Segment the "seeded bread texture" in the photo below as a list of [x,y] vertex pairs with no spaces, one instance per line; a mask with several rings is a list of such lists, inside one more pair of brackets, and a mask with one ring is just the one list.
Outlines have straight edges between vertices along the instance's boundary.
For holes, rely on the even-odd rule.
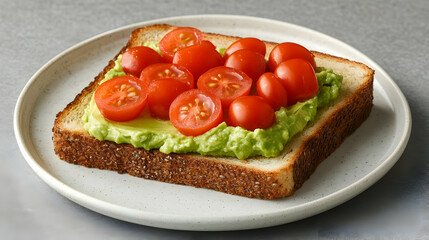
[[[100,141],[92,137],[84,130],[81,117],[93,93],[106,72],[113,67],[115,58],[128,48],[143,45],[146,41],[157,42],[169,31],[176,27],[167,25],[151,25],[134,30],[127,45],[114,57],[104,69],[64,110],[57,114],[53,128],[53,135],[54,151],[61,159],[71,163],[88,167],[115,171],[146,179],[210,189],[231,194],[254,198],[267,199],[280,198],[291,195],[300,188],[316,169],[318,165],[340,146],[344,139],[355,131],[369,116],[373,103],[373,81],[374,71],[364,64],[317,52],[313,52],[318,66],[330,68],[336,73],[343,75],[343,84],[339,96],[334,102],[318,111],[316,119],[290,141],[279,156],[271,158],[256,157],[244,160],[227,157],[227,158],[203,156],[196,154],[165,154],[156,150],[149,151],[136,148],[128,144],[118,144],[108,141]],[[238,38],[218,34],[204,33],[205,39],[212,41],[217,47],[226,47]],[[267,53],[276,45],[267,42]]]

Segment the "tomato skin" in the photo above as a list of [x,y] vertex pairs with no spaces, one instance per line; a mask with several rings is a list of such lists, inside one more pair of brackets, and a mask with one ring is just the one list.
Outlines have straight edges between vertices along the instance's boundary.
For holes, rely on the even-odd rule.
[[282,62],[292,59],[296,58],[300,58],[310,62],[310,63],[315,71],[317,67],[314,56],[310,51],[301,45],[291,42],[287,42],[276,45],[278,46],[274,47],[269,56],[268,62],[269,70],[272,72],[274,72],[278,65]]
[[196,89],[191,89],[180,94],[171,104],[169,113],[172,124],[183,134],[187,136],[197,136],[202,134],[215,127],[221,123],[223,118],[221,102],[219,98],[211,93]]
[[220,53],[207,44],[200,44],[198,45],[194,45],[180,50],[175,53],[173,60],[173,64],[181,65],[189,70],[193,75],[194,79],[198,79],[201,74],[214,67],[223,65],[223,59]]
[[306,100],[314,96],[317,92],[319,87],[318,82],[314,69],[310,63],[302,59],[292,59],[281,63],[276,69],[274,73],[279,79],[282,84],[287,92],[288,100],[288,105],[293,105],[297,102]]
[[134,47],[129,49],[123,53],[121,61],[121,65],[124,72],[130,74],[134,76],[139,77],[143,69],[149,65],[162,62],[163,60],[162,56],[160,55],[154,50],[148,47],[143,46]]
[[176,79],[168,78],[160,79],[155,81],[151,82],[148,88],[148,98],[147,102],[150,112],[153,117],[165,120],[169,120],[169,110],[171,104],[177,96],[186,91],[190,89],[189,85]]
[[271,72],[267,72],[262,74],[258,80],[256,84],[256,88],[258,95],[262,97],[277,111],[282,107],[286,107],[288,99],[287,97],[287,93],[285,89],[279,79]]
[[194,80],[193,76],[189,70],[182,66],[169,63],[159,63],[157,64],[152,64],[147,67],[141,72],[140,79],[145,82],[149,85],[150,83],[159,79],[167,78],[176,79],[187,84],[192,88],[195,86]]
[[[121,76],[109,80],[101,84],[96,90],[94,96],[95,103],[103,116],[107,119],[119,122],[129,121],[138,117],[145,107],[147,102],[147,95],[146,88],[142,82],[138,78],[131,76]],[[129,94],[135,95],[136,96],[127,95]]]
[[264,56],[262,54],[246,49],[242,49],[236,51],[229,56],[225,62],[225,66],[237,69],[242,71],[248,75],[255,82],[258,80],[259,76],[263,74],[266,70],[266,64]]
[[239,70],[223,66],[219,66],[211,69],[204,73],[198,80],[197,85],[199,89],[212,93],[220,98],[222,105],[223,109],[228,109],[229,105],[235,99],[240,96],[248,95],[250,91],[252,84],[252,79],[248,77],[245,73]]
[[224,58],[227,59],[230,55],[236,51],[243,49],[253,50],[251,51],[257,52],[264,56],[265,56],[266,52],[266,46],[264,42],[256,38],[249,37],[247,38],[242,38],[234,42],[225,50],[224,54]]
[[202,40],[200,44],[202,45],[206,45],[211,47],[212,48],[216,50],[216,46],[210,41],[206,40]]
[[198,29],[190,27],[180,27],[171,31],[164,36],[159,43],[159,48],[164,58],[167,62],[171,62],[176,52],[184,48],[201,43],[203,36],[202,32]]
[[275,114],[274,110],[268,102],[263,98],[259,96],[243,96],[238,98],[232,102],[229,108],[229,121],[234,127],[238,126],[248,130],[252,131],[259,128],[265,129],[273,125],[275,121]]

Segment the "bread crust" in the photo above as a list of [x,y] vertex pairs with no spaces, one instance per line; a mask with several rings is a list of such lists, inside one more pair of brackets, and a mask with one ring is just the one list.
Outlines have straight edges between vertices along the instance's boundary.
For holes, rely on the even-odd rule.
[[373,84],[368,84],[368,85],[360,89],[358,93],[347,99],[347,102],[332,115],[326,119],[322,126],[307,139],[302,146],[293,167],[294,171],[294,190],[299,189],[315,170],[318,165],[340,146],[346,137],[350,135],[369,117],[373,104]]
[[[303,139],[288,161],[291,162],[278,169],[270,171],[228,161],[220,161],[213,157],[206,157],[194,154],[165,154],[157,150],[147,150],[136,148],[129,144],[119,144],[108,141],[100,141],[92,137],[86,132],[70,130],[64,127],[62,123],[66,117],[73,109],[85,103],[98,86],[98,82],[104,78],[104,74],[114,66],[114,60],[129,47],[141,44],[138,37],[141,32],[153,31],[153,29],[167,31],[175,27],[167,25],[154,25],[134,30],[128,43],[121,50],[82,92],[57,115],[52,129],[54,149],[59,158],[70,163],[92,168],[96,168],[115,171],[146,179],[210,189],[231,194],[254,198],[267,199],[280,198],[291,195],[300,188],[316,169],[318,165],[340,146],[344,139],[355,131],[369,116],[373,103],[373,79],[374,71],[363,64],[321,53],[314,52],[317,58],[324,58],[341,63],[351,64],[364,70],[366,79],[360,87],[338,104],[329,116],[321,120],[311,134]],[[209,33],[210,37],[226,38],[229,42],[238,38]],[[295,136],[292,141],[302,137]]]

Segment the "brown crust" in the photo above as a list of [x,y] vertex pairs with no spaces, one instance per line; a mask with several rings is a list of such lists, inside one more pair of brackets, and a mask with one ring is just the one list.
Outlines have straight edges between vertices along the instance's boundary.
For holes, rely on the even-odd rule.
[[[150,28],[161,28],[172,29],[167,25],[156,25],[134,30],[129,42],[104,69],[64,110],[57,114],[53,129],[53,135],[54,151],[61,159],[71,163],[87,167],[111,170],[142,178],[209,189],[242,196],[265,199],[279,198],[291,195],[307,180],[321,162],[340,146],[344,139],[356,130],[368,117],[372,107],[373,91],[372,81],[374,72],[365,65],[354,62],[368,71],[366,78],[370,79],[342,104],[323,122],[322,127],[317,128],[311,135],[305,139],[294,156],[293,164],[276,171],[266,171],[246,166],[242,164],[236,164],[225,161],[218,161],[201,156],[181,154],[165,154],[156,150],[147,151],[143,149],[138,149],[128,144],[118,144],[108,141],[100,141],[90,136],[86,133],[70,131],[61,127],[61,122],[70,109],[79,104],[84,97],[93,92],[97,85],[98,81],[102,79],[105,73],[114,66],[114,60],[133,42],[140,31],[144,31]],[[314,53],[322,57],[327,56],[338,61],[350,61],[320,53]],[[284,175],[291,171],[292,180]],[[292,187],[287,186],[286,181],[293,181]]]
[[277,182],[275,174],[241,167],[233,164],[224,163],[213,161],[207,158],[195,157],[191,155],[177,154],[165,154],[156,150],[147,151],[143,149],[135,148],[128,144],[118,144],[108,141],[99,141],[87,135],[77,134],[56,128],[54,128],[54,135],[53,139],[55,147],[55,153],[62,159],[70,163],[81,165],[86,167],[117,171],[119,173],[126,173],[137,177],[165,182],[194,186],[200,188],[206,188],[237,195],[259,198],[275,198],[283,195],[277,186],[282,183]]
[[369,116],[373,105],[373,83],[374,71],[364,64],[319,52],[313,52],[318,58],[329,58],[341,62],[347,62],[365,69],[366,74],[365,78],[368,79],[354,94],[345,99],[341,106],[336,108],[336,111],[327,118],[324,121],[318,129],[301,144],[301,148],[296,152],[296,159],[293,166],[294,186],[294,191],[300,188],[316,169],[318,165],[339,147],[347,137],[353,133]]
[[[348,98],[341,108],[338,108],[335,113],[325,120],[321,127],[310,136],[304,143],[298,152],[298,156],[293,166],[294,186],[294,190],[298,190],[316,169],[318,165],[340,146],[346,137],[350,135],[369,117],[373,103],[373,86],[372,81],[361,87],[351,98]],[[373,78],[373,71],[370,77]]]

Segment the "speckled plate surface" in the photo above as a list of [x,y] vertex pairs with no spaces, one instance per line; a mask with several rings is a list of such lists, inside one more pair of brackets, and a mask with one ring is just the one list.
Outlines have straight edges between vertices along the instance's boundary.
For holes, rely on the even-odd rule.
[[[407,143],[411,128],[411,116],[407,102],[401,91],[389,76],[375,63],[363,54],[342,42],[317,32],[296,25],[265,19],[239,16],[217,15],[205,15],[160,19],[131,25],[102,34],[81,43],[65,51],[44,65],[30,80],[23,90],[16,105],[14,124],[16,137],[22,153],[29,165],[48,185],[71,200],[87,208],[108,216],[139,224],[164,228],[188,230],[232,230],[258,228],[287,223],[308,217],[330,209],[350,199],[369,187],[383,176],[395,163],[401,155]],[[241,36],[252,36],[275,42],[296,41],[311,49],[363,62],[376,70],[374,86],[374,108],[368,120],[351,136],[344,142],[342,146],[320,165],[314,174],[294,196],[277,200],[260,200],[234,196],[213,191],[140,179],[130,176],[72,165],[60,160],[53,152],[52,136],[51,129],[57,112],[61,111],[102,69],[127,41],[130,33],[134,28],[157,23],[166,23],[175,25],[194,26],[204,31]]]

